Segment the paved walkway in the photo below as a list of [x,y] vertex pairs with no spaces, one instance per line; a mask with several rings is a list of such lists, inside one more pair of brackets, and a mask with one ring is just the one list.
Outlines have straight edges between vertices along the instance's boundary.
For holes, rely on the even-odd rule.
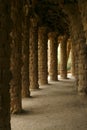
[[25,112],[19,115],[12,115],[11,123],[12,125],[12,130],[87,130],[87,99],[86,97],[77,95],[76,90],[74,86],[74,79],[66,79],[68,80],[63,80],[56,82],[50,82],[50,84],[45,86],[41,86],[40,90],[32,92],[32,98],[29,98],[23,99],[23,108],[25,111]]

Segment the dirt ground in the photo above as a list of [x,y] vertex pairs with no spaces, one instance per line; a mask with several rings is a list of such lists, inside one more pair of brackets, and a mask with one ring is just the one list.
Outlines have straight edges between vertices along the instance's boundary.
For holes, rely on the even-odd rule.
[[57,82],[49,82],[49,84],[44,86],[40,86],[40,89],[37,91],[32,91],[31,96],[33,97],[29,98],[24,98],[23,101],[23,107],[24,111],[22,114],[18,115],[12,115],[11,120],[11,124],[12,130],[87,130],[87,97],[83,96],[79,96],[76,91],[74,80],[75,79],[68,79],[64,80],[60,80]]

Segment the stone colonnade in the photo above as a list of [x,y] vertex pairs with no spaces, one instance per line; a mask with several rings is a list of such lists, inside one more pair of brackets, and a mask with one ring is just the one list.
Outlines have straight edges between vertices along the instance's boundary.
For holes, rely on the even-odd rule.
[[[47,47],[48,35],[47,27],[39,27],[39,31],[38,29],[36,20],[31,18],[30,21],[30,34],[28,28],[29,28],[27,16],[25,16],[25,18],[23,22],[23,26],[22,25],[23,4],[21,0],[16,1],[12,0],[4,1],[0,0],[0,11],[1,15],[0,24],[0,32],[1,30],[0,37],[0,42],[1,40],[0,47],[0,129],[5,130],[10,130],[10,104],[11,106],[11,112],[14,113],[20,113],[22,110],[22,96],[24,97],[28,97],[30,96],[29,87],[29,85],[31,89],[36,89],[39,87],[38,84],[38,77],[39,79],[39,84],[41,85],[48,84],[48,77],[47,56]],[[73,55],[72,56],[73,62],[75,59],[75,63],[73,63],[73,65],[75,64],[75,74],[78,91],[80,93],[87,94],[87,47],[86,43],[87,39],[87,16],[85,13],[87,9],[87,7],[83,8],[81,8],[79,3],[79,7],[81,12],[81,15],[80,17],[80,13],[78,7],[74,5],[69,6],[67,9],[67,13],[69,16],[71,37],[73,45],[72,48]],[[53,34],[50,38],[52,51],[56,50],[55,52],[50,54],[52,55],[51,60],[55,59],[55,62],[50,62],[53,64],[50,64],[52,68],[50,71],[50,76],[52,73],[52,80],[57,80],[57,47],[57,36]],[[66,47],[67,37],[64,36],[61,46],[62,53],[61,58],[62,56],[61,62],[62,60],[61,66],[62,64],[61,71],[61,77],[66,78],[67,78],[66,66],[67,62],[67,58]],[[82,7],[86,1],[83,0]],[[75,13],[73,13],[73,10],[75,10]],[[82,17],[83,20],[81,22],[81,18]],[[10,12],[11,14],[11,20],[10,17]],[[29,79],[30,81],[30,86],[29,83]],[[10,96],[11,98],[11,103],[10,100]],[[11,25],[11,21],[12,19],[12,23]],[[29,36],[31,37],[29,40]],[[81,0],[79,1],[82,2]],[[10,9],[11,6],[11,11]],[[11,40],[10,38],[11,35]],[[30,53],[29,51],[30,48]],[[54,67],[55,64],[55,69]]]

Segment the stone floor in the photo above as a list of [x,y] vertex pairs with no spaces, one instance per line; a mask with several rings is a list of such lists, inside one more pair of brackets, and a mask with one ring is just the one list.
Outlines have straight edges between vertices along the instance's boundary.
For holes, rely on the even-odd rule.
[[50,82],[49,85],[43,86],[42,85],[38,91],[33,91],[32,93],[32,97],[28,99],[28,98],[23,99],[23,108],[25,111],[25,112],[19,115],[12,115],[11,122],[12,126],[12,130],[87,130],[87,97],[77,95],[76,89],[74,86],[74,79],[69,79],[65,80],[60,80],[57,82]]

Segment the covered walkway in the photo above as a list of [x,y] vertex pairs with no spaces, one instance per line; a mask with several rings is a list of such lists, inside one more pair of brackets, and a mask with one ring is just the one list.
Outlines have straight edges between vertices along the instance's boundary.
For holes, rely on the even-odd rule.
[[23,109],[25,110],[22,114],[18,115],[12,115],[11,124],[12,130],[87,130],[87,98],[83,96],[78,96],[78,94],[77,94],[73,78],[70,78],[65,80],[60,80],[60,78],[58,82],[50,82],[49,85],[41,86],[40,85],[40,89],[32,92],[31,98],[24,98],[23,101]]

